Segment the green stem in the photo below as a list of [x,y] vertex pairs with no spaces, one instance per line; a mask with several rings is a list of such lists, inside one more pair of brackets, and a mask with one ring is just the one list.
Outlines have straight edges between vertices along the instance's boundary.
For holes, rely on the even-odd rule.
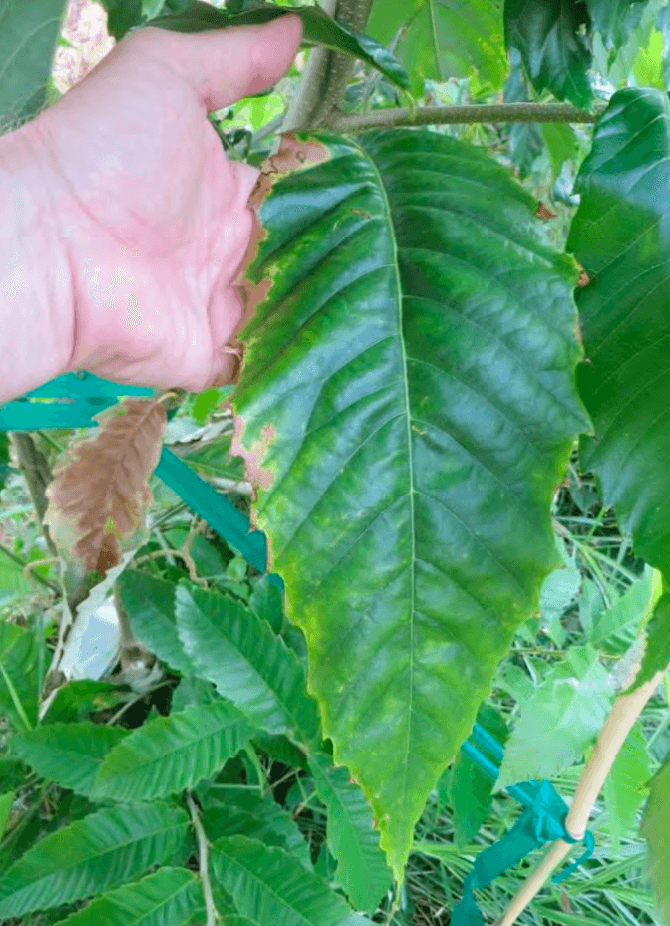
[[415,109],[414,114],[407,108],[396,108],[336,117],[329,121],[327,127],[339,133],[356,132],[375,127],[383,128],[440,124],[462,124],[512,122],[594,123],[598,115],[560,104],[548,104],[522,102],[517,103],[486,105],[469,105],[424,107]]
[[[33,570],[28,573],[28,579],[33,579],[60,596],[60,588],[56,585]],[[0,543],[0,551],[23,569],[28,565],[30,561],[24,560],[16,555],[4,545]]]
[[199,865],[201,881],[205,900],[207,919],[207,926],[215,926],[220,918],[215,904],[210,877],[208,856],[209,852],[209,843],[199,815],[198,809],[189,791],[186,797],[199,848]]

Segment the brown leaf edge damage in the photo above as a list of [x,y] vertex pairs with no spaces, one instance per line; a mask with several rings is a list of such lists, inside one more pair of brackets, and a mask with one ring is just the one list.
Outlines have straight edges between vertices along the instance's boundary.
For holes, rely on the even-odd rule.
[[[258,306],[269,297],[273,281],[267,276],[255,282],[247,278],[246,272],[258,256],[260,243],[268,237],[262,225],[260,211],[263,202],[280,179],[293,171],[305,169],[328,160],[332,156],[327,146],[313,137],[286,134],[281,137],[281,142],[277,153],[268,157],[263,164],[257,181],[247,203],[252,212],[252,230],[249,243],[240,267],[237,284],[243,307],[243,316],[230,343],[240,358],[232,383],[237,383],[247,355],[247,345],[235,336],[242,331]],[[275,472],[271,467],[262,467],[270,445],[276,436],[275,426],[270,422],[263,424],[262,439],[247,447],[242,444],[247,421],[240,415],[236,414],[234,395],[227,402],[233,415],[234,427],[229,453],[230,457],[239,456],[244,461],[247,478],[253,488],[252,500],[256,501],[258,489],[268,490],[274,482]],[[272,552],[268,538],[268,570],[272,571]],[[256,527],[252,503],[251,516],[252,528]]]

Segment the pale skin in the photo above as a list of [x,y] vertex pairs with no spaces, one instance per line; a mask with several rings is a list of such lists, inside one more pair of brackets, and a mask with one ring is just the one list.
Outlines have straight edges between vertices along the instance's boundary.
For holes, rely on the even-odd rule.
[[21,129],[0,139],[0,202],[17,228],[6,234],[0,260],[0,314],[15,362],[0,361],[0,403],[65,372],[81,368],[118,383],[198,391],[230,381],[236,364],[230,345],[242,318],[242,305],[236,282],[251,234],[252,214],[247,201],[259,174],[252,166],[226,160],[220,138],[205,116],[278,81],[289,67],[302,39],[300,19],[287,15],[267,25],[185,34],[149,27],[130,34],[57,103]]

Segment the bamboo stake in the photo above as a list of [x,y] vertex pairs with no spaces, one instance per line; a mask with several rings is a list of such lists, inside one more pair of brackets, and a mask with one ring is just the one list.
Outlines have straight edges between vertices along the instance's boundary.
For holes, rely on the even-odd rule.
[[[577,787],[565,824],[566,831],[576,839],[581,840],[585,833],[589,817],[604,782],[616,757],[633,726],[664,676],[665,670],[656,673],[651,680],[642,685],[630,695],[623,695],[616,700],[600,733],[594,750],[586,765]],[[502,918],[494,926],[511,926],[540,890],[554,870],[570,851],[571,844],[559,838],[551,844],[543,861],[524,883],[511,901]]]

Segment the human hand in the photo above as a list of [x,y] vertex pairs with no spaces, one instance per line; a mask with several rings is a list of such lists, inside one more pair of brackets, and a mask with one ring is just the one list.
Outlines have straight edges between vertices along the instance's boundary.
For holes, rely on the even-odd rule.
[[[284,75],[299,47],[302,26],[296,16],[285,16],[267,25],[185,34],[149,27],[128,35],[80,83],[30,124],[42,163],[46,163],[45,187],[71,276],[71,304],[51,313],[60,337],[72,340],[67,370],[83,369],[119,383],[199,391],[231,380],[236,358],[225,349],[242,317],[242,302],[234,284],[251,235],[252,214],[246,202],[259,174],[251,166],[226,160],[220,138],[205,115],[265,88]],[[35,332],[36,342],[44,339],[44,332]]]

